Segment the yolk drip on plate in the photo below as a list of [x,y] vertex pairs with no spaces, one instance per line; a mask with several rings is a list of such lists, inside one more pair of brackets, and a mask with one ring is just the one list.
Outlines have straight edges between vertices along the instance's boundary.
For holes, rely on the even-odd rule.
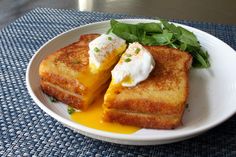
[[71,116],[72,120],[82,125],[92,128],[104,131],[112,132],[116,133],[129,134],[133,133],[140,129],[141,128],[130,126],[122,125],[117,123],[113,123],[105,122],[102,120],[103,112],[102,106],[103,102],[103,96],[100,96],[99,98],[95,100],[95,101],[86,111],[78,112],[74,112]]

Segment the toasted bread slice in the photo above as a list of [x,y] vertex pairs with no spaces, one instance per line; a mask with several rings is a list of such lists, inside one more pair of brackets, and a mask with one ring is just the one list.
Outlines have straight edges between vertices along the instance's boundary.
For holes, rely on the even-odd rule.
[[192,61],[192,57],[188,53],[172,48],[165,47],[161,46],[146,46],[145,48],[152,54],[156,64],[154,69],[146,80],[131,88],[124,87],[118,84],[111,83],[105,95],[103,107],[104,107],[104,120],[112,122],[118,122],[123,124],[132,125],[140,127],[151,128],[159,128],[168,129],[177,127],[181,124],[181,120],[185,107],[188,95],[188,74]]
[[74,43],[51,54],[42,61],[39,68],[39,73],[41,80],[41,86],[43,91],[47,94],[54,97],[59,100],[77,109],[86,109],[93,101],[97,95],[107,88],[110,77],[110,69],[94,74],[89,71],[89,63],[88,46],[89,42],[99,36],[98,34],[91,34],[87,35],[82,35],[79,41]]

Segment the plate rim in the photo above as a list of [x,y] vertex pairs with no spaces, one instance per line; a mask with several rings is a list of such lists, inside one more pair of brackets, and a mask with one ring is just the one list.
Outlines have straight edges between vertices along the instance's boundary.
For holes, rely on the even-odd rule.
[[[211,123],[203,127],[199,127],[189,130],[186,132],[182,134],[174,135],[170,135],[162,137],[154,135],[145,136],[141,135],[136,135],[133,137],[129,135],[131,134],[125,134],[113,133],[90,128],[67,119],[59,115],[51,110],[38,99],[33,90],[31,87],[29,78],[30,76],[29,72],[33,63],[33,62],[42,49],[51,42],[57,38],[72,31],[73,31],[86,27],[93,25],[97,25],[102,24],[109,23],[110,20],[104,20],[106,21],[102,21],[91,23],[70,29],[57,35],[43,44],[34,54],[31,58],[29,63],[28,64],[26,72],[26,86],[29,94],[36,104],[45,112],[50,116],[55,119],[61,123],[74,129],[78,132],[85,135],[84,132],[88,133],[92,135],[100,136],[106,138],[110,138],[114,140],[125,140],[137,142],[144,141],[159,141],[172,140],[196,135],[206,131],[222,123],[231,117],[236,113],[236,108],[230,112],[230,114],[219,120],[214,123]],[[211,37],[212,38],[216,39],[233,51],[235,52],[235,50],[226,43],[224,42],[220,39],[206,32],[196,28],[187,25],[174,22],[170,22],[176,25],[183,26],[183,27],[188,29],[189,28],[195,31],[200,33]],[[128,19],[117,19],[118,21],[127,22],[134,22],[138,21],[142,22],[146,21],[147,22],[153,21],[154,22],[158,22],[159,20],[150,19],[130,18],[132,19],[126,18]],[[87,133],[86,135],[89,136]]]

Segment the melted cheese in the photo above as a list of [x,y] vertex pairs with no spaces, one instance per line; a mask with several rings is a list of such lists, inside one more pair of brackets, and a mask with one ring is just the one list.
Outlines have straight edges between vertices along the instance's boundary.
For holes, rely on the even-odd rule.
[[113,123],[105,122],[102,120],[103,116],[103,111],[102,107],[103,101],[103,95],[102,95],[85,111],[80,112],[76,112],[71,115],[72,120],[73,120],[78,123],[88,127],[100,130],[117,133],[127,134],[131,134],[135,132],[140,129],[136,127],[123,125],[117,123]]

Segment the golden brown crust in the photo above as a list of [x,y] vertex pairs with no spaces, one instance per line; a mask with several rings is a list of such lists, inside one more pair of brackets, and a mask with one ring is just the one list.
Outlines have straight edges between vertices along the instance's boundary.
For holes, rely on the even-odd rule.
[[55,60],[55,64],[62,63],[76,71],[80,71],[81,72],[86,70],[88,66],[89,62],[89,57],[88,52],[89,48],[88,46],[89,42],[98,37],[100,35],[96,34],[87,34],[79,36],[81,37],[79,41],[74,43],[59,50],[56,52],[62,52]]
[[63,52],[56,58],[55,63],[56,64],[64,63],[66,66],[76,71],[81,71],[79,72],[85,71],[87,67],[89,62],[88,58],[88,52],[89,48],[85,47],[81,47],[80,48],[79,43],[73,43],[73,44],[66,48],[67,49],[61,50]]
[[157,115],[151,114],[133,113],[134,112],[116,110],[108,109],[109,110],[105,110],[104,119],[105,121],[114,122],[118,122],[125,125],[130,125],[139,127],[144,128],[166,129],[173,129],[181,125],[181,116],[179,115]]
[[84,47],[82,46],[88,47],[88,43],[99,36],[101,34],[97,34],[96,33],[92,34],[84,34],[80,36],[79,42],[79,46]]
[[[110,86],[108,90],[110,92],[108,98],[107,96],[104,103],[104,107],[107,111],[105,113],[106,120],[119,122],[123,124],[134,125],[141,127],[160,128],[173,128],[181,124],[181,118],[184,111],[188,95],[189,86],[188,83],[188,74],[192,60],[191,55],[185,52],[176,49],[170,48],[163,46],[144,46],[151,53],[154,58],[156,64],[154,69],[150,75],[146,80],[131,88],[123,87],[118,88]],[[170,119],[166,119],[156,116],[150,116],[154,114],[155,115],[162,115],[162,117],[167,117],[175,115],[179,118]],[[130,113],[134,113],[135,111],[135,115]]]
[[[88,70],[88,49],[89,51],[88,44],[89,42],[99,36],[98,34],[89,34],[80,36],[80,40],[65,47],[51,54],[44,59],[41,63],[39,69],[39,73],[41,81],[40,82],[42,90],[47,94],[54,97],[59,100],[77,109],[86,109],[91,100],[93,96],[88,92],[90,92],[88,88],[82,81],[80,78],[86,75],[86,73]],[[97,86],[101,85],[106,82],[102,82]],[[103,77],[109,77],[105,81],[110,77],[108,75]],[[98,90],[97,88],[93,90]]]
[[62,76],[57,74],[44,72],[44,73],[41,74],[41,81],[50,82],[50,83],[55,85],[59,87],[65,89],[63,90],[68,90],[68,91],[76,93],[80,95],[83,95],[87,93],[88,91],[88,89],[82,84],[77,80],[73,79],[70,79],[63,77]]
[[[192,57],[188,53],[180,51],[176,49],[159,46],[148,46],[144,48],[149,50],[152,54],[154,58],[156,63],[155,67],[153,71],[147,79],[136,86],[132,88],[121,87],[114,90],[115,97],[110,99],[108,98],[104,105],[105,107],[110,108],[114,108],[124,110],[129,110],[138,112],[149,113],[154,113],[158,112],[163,113],[180,113],[183,107],[182,104],[185,104],[188,94],[188,78],[189,64],[191,63]],[[166,92],[171,97],[169,101],[165,99],[166,95],[162,96],[162,95],[158,96],[163,99],[157,99],[158,97],[157,95]],[[177,92],[181,92],[180,94]]]
[[155,113],[170,114],[174,114],[181,113],[182,111],[182,107],[181,105],[185,102],[180,103],[180,104],[175,106],[171,105],[167,102],[161,102],[153,101],[149,99],[143,99],[141,98],[136,100],[131,98],[130,100],[122,101],[117,100],[109,102],[109,107],[106,108],[113,108],[121,110],[129,110],[133,112],[148,113]]
[[55,98],[60,101],[73,107],[77,109],[82,109],[82,110],[86,108],[86,106],[79,95],[77,96],[73,95],[59,87],[51,84],[45,81],[41,81],[41,87],[44,93],[45,93]]

